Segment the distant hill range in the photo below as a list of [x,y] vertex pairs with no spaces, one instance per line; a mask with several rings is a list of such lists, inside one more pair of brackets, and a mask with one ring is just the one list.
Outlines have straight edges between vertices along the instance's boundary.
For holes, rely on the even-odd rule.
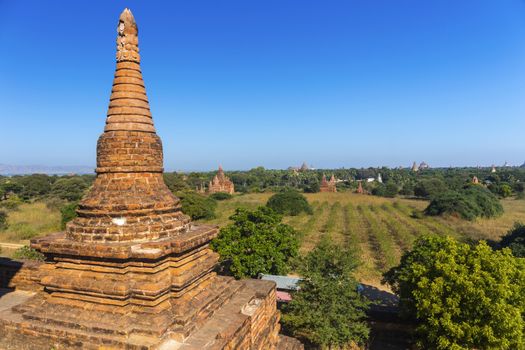
[[94,167],[86,166],[56,166],[34,165],[12,165],[0,164],[0,175],[15,175],[38,174],[60,175],[73,174],[94,174]]

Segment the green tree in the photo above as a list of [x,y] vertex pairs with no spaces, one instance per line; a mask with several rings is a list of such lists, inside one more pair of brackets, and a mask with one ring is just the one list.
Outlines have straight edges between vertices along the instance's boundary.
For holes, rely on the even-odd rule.
[[78,207],[78,202],[72,202],[74,203],[69,203],[65,205],[60,208],[61,216],[61,225],[62,229],[65,229],[67,223],[77,217],[77,215],[76,211]]
[[387,197],[391,198],[395,197],[398,193],[399,190],[397,185],[392,181],[389,181],[386,183],[384,196]]
[[494,251],[483,241],[475,245],[460,243],[449,237],[433,236],[423,236],[416,241],[413,250],[404,254],[399,265],[386,273],[384,279],[400,297],[400,307],[403,315],[416,321],[419,347],[426,349],[521,349],[525,348],[524,335],[525,322],[522,315],[525,310],[525,265],[523,260],[515,258],[508,249]]
[[215,217],[215,211],[217,203],[213,198],[204,196],[193,192],[180,192],[176,194],[181,200],[182,210],[185,214],[189,215],[193,220],[204,219],[211,219]]
[[357,261],[354,256],[337,245],[330,243],[327,239],[323,239],[317,247],[301,259],[299,266],[303,279],[299,284],[299,289],[293,295],[293,299],[288,305],[284,306],[282,320],[284,327],[297,337],[305,339],[310,343],[322,349],[343,349],[356,344],[364,344],[368,337],[369,329],[365,320],[368,303],[358,292],[358,284],[354,276]]
[[525,224],[518,222],[516,222],[513,228],[509,230],[505,236],[503,236],[499,244],[500,248],[510,248],[514,256],[522,258],[525,257]]
[[386,193],[386,187],[384,184],[380,183],[378,183],[374,188],[373,186],[371,193],[376,196],[379,196],[384,197]]
[[399,193],[402,195],[407,196],[413,196],[414,194],[414,184],[413,186],[412,182],[406,182],[402,187]]
[[303,212],[308,214],[312,214],[312,210],[305,196],[295,191],[291,190],[287,190],[287,191],[275,194],[268,201],[266,205],[277,213],[284,215],[296,216]]
[[10,210],[17,210],[19,207],[23,202],[17,195],[13,194],[12,194],[5,200],[1,202],[0,203],[0,207]]
[[88,186],[86,182],[82,178],[78,177],[63,177],[54,182],[51,188],[50,194],[59,198],[70,201],[79,201],[82,197],[85,191]]
[[231,199],[233,196],[231,194],[223,192],[218,192],[210,195],[210,197],[214,199],[214,200],[221,201]]
[[15,194],[19,194],[22,190],[22,186],[15,181],[13,180],[5,180],[0,186],[1,186],[3,194],[3,199],[5,200],[10,195]]
[[43,196],[47,194],[51,191],[51,186],[53,182],[53,178],[47,175],[43,174],[34,174],[32,175],[23,176],[17,179],[18,184],[20,184],[22,188],[20,192],[20,196],[25,200]]
[[0,231],[4,230],[8,227],[7,218],[8,216],[6,211],[0,210]]
[[497,198],[489,191],[479,186],[470,186],[460,191],[447,191],[434,197],[428,206],[425,210],[425,214],[430,215],[442,215],[446,214],[458,216],[468,220],[473,220],[480,217],[490,218],[500,216],[503,212],[503,207]]
[[441,179],[433,177],[433,178],[424,179],[420,181],[415,185],[414,190],[414,194],[419,197],[426,198],[431,198],[435,196],[448,190],[447,185]]
[[164,181],[167,186],[171,191],[175,193],[176,192],[185,191],[189,189],[188,183],[184,180],[184,176],[185,175],[174,172],[170,173],[164,173],[163,175]]
[[221,261],[227,261],[229,265],[229,270],[236,278],[255,277],[260,273],[279,274],[286,274],[290,268],[290,261],[297,256],[299,246],[296,232],[292,227],[282,223],[282,216],[267,207],[259,207],[255,211],[239,208],[230,218],[233,223],[221,229],[218,237],[213,240],[211,244],[212,249],[219,253]]
[[502,198],[506,198],[511,196],[512,194],[512,187],[507,183],[503,183],[502,185],[501,183],[499,190],[499,194]]

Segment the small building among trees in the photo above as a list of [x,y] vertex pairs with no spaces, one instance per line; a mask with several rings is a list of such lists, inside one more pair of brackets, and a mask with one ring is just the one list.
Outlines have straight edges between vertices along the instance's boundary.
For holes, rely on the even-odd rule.
[[209,182],[208,191],[210,193],[219,193],[221,192],[230,194],[234,194],[234,185],[232,181],[227,177],[225,175],[221,165],[219,165],[218,173],[214,176],[213,180]]
[[332,175],[329,181],[326,180],[326,176],[324,174],[320,185],[320,192],[337,192],[336,185],[336,181],[334,175]]

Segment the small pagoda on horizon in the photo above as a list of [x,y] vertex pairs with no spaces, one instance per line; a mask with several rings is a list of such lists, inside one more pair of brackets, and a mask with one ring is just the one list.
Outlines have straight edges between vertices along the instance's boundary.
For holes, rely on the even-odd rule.
[[234,189],[234,184],[229,178],[225,176],[223,169],[221,165],[219,165],[218,173],[214,177],[209,183],[208,188],[208,193],[212,194],[213,193],[224,193],[233,194],[235,190]]
[[333,173],[329,181],[328,182],[325,175],[323,175],[320,186],[320,192],[337,192],[336,183],[336,181],[334,176]]
[[356,193],[361,194],[365,194],[365,192],[362,186],[362,182],[360,179],[358,182],[358,186],[356,192]]

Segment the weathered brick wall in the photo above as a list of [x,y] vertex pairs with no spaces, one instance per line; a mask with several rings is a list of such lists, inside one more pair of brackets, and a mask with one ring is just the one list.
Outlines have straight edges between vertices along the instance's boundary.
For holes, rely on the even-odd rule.
[[0,288],[14,288],[22,290],[37,291],[42,290],[42,286],[39,284],[41,272],[40,271],[41,262],[35,261],[20,261],[4,258],[0,260]]

